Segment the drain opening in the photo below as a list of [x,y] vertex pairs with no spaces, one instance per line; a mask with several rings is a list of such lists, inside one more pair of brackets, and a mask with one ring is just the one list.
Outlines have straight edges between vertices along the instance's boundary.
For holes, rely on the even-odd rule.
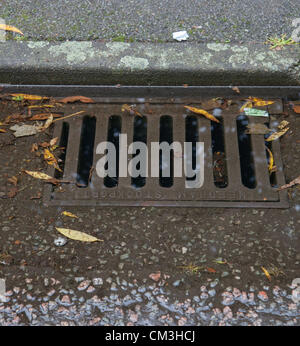
[[54,173],[54,178],[58,179],[62,179],[63,177],[65,162],[66,154],[68,147],[69,128],[69,124],[67,122],[63,122],[62,127],[59,144],[59,147],[62,148],[62,149],[59,155],[58,156],[58,164],[61,171],[60,171],[56,169]]
[[[170,149],[169,155],[166,155],[167,150],[160,150],[159,155],[159,180],[160,186],[167,188],[173,186],[174,166],[174,151]],[[160,145],[165,146],[172,144],[173,140],[173,124],[172,117],[168,116],[162,116],[160,119]]]
[[[116,149],[116,177],[106,176],[104,179],[104,186],[109,188],[116,187],[118,184],[119,170],[119,138],[121,131],[121,117],[119,116],[114,115],[109,118],[108,125],[108,130],[107,141],[113,143]],[[104,169],[107,170],[108,168],[108,162],[106,162]],[[105,155],[107,154],[107,150],[106,149]]]
[[96,121],[96,117],[85,116],[83,119],[80,140],[80,144],[78,162],[77,173],[77,177],[76,179],[78,187],[84,188],[88,186],[89,182],[90,174],[93,162],[93,155],[95,135]]
[[251,138],[249,134],[245,134],[245,131],[249,122],[248,117],[241,115],[237,117],[236,123],[237,125],[238,143],[240,160],[241,174],[242,181],[243,185],[249,188],[254,189],[256,186],[256,181],[253,155],[251,142]]
[[[143,144],[147,145],[147,118],[145,117],[136,116],[134,120],[134,128],[133,143],[140,142],[145,143]],[[140,175],[136,177],[132,177],[131,181],[131,185],[135,188],[139,188],[143,187],[146,183],[146,172],[144,172],[143,176]],[[133,159],[140,154],[140,149],[137,149],[136,153],[132,155],[132,159]],[[140,162],[138,162],[136,167],[137,171],[142,169],[142,167],[140,167]]]
[[214,184],[219,188],[224,188],[228,186],[228,176],[227,169],[226,156],[224,136],[224,130],[223,119],[220,115],[215,117],[221,122],[219,123],[211,121],[211,141],[212,145],[213,163],[213,170]]
[[[189,165],[192,163],[192,169],[196,171],[196,144],[199,140],[198,125],[198,120],[196,116],[187,116],[185,120],[185,141],[187,142],[191,142],[192,144],[192,157],[186,157],[186,164]],[[196,178],[196,174],[192,177],[186,177],[187,182],[188,181],[194,181]]]

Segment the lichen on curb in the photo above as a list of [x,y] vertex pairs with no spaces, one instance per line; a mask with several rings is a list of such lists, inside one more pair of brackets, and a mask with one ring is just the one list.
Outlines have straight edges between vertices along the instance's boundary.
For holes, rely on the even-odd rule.
[[287,47],[283,50],[274,52],[264,45],[260,44],[246,45],[235,45],[216,43],[197,44],[183,43],[168,43],[164,44],[112,42],[107,43],[87,41],[68,41],[59,43],[39,42],[18,42],[9,41],[1,43],[0,60],[0,83],[21,84],[92,84],[96,84],[163,85],[179,85],[187,83],[193,85],[300,85],[299,72],[299,65],[300,47]]

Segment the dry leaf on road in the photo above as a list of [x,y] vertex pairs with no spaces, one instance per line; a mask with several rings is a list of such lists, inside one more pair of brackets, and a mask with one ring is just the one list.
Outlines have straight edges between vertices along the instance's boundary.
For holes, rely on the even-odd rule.
[[137,115],[141,117],[142,117],[141,113],[139,113],[134,107],[136,106],[132,105],[130,106],[127,104],[123,104],[121,108],[121,111],[124,112],[129,112],[131,116],[132,115]]
[[46,180],[54,179],[52,177],[44,173],[40,172],[24,170],[25,173],[37,179]]
[[78,101],[84,103],[94,103],[96,102],[92,99],[84,96],[70,96],[59,100],[58,102],[61,103],[72,103]]
[[271,281],[271,277],[268,271],[267,272],[267,268],[266,270],[263,266],[261,268],[268,279],[270,281]]
[[78,218],[78,216],[70,212],[64,211],[60,214],[73,218]]
[[10,96],[12,96],[16,98],[18,98],[22,100],[31,100],[29,101],[38,100],[44,100],[49,99],[49,97],[45,97],[37,95],[24,94],[20,93],[16,93],[14,94],[10,94]]
[[300,105],[294,105],[293,108],[294,112],[298,114],[300,114]]
[[288,127],[280,131],[272,133],[266,140],[268,142],[275,140],[279,138],[285,134],[289,129]]
[[17,33],[21,35],[24,35],[20,30],[13,26],[8,25],[4,24],[0,24],[0,30],[10,31],[13,32]]
[[87,234],[83,232],[78,231],[64,228],[60,228],[56,227],[57,231],[59,232],[68,238],[85,242],[91,242],[104,241],[93,236]]
[[214,116],[202,109],[197,108],[188,106],[183,106],[192,112],[194,113],[203,115],[208,119],[215,122],[220,123],[220,121],[214,117]]

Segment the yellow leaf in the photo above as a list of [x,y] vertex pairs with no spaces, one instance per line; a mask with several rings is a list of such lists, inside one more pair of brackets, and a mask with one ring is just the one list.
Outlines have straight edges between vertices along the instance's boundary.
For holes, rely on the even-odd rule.
[[275,103],[275,101],[266,101],[260,98],[253,97],[249,97],[249,100],[254,103],[254,106],[265,106],[270,105]]
[[289,129],[288,127],[280,131],[272,133],[266,140],[267,142],[275,140],[279,138],[285,134]]
[[243,111],[244,113],[244,109],[247,108],[252,108],[252,102],[251,101],[247,101],[240,109],[241,114]]
[[52,108],[55,106],[46,104],[44,105],[32,105],[28,106],[28,109],[41,108]]
[[32,171],[25,170],[25,173],[35,178],[45,180],[53,179],[52,177],[44,173]]
[[1,134],[2,133],[5,133],[7,131],[4,129],[0,129]]
[[26,94],[19,93],[15,94],[10,94],[11,96],[24,99],[25,100],[38,100],[49,99],[48,97],[44,97],[37,95],[32,95]]
[[56,226],[57,231],[64,235],[65,236],[71,239],[85,242],[89,242],[104,241],[92,236],[87,234],[83,232],[78,231],[64,228],[57,228]]
[[44,158],[47,162],[49,165],[53,165],[57,170],[62,171],[59,167],[58,163],[55,157],[48,149],[44,149]]
[[63,215],[73,218],[78,218],[78,216],[74,214],[70,213],[72,212],[63,211],[62,214]]
[[13,26],[8,25],[4,24],[0,24],[0,30],[10,31],[21,34],[22,35],[24,35],[21,31]]
[[208,119],[215,122],[219,123],[221,122],[212,115],[206,111],[202,109],[200,109],[193,107],[188,106],[184,106],[184,107],[197,114],[199,114],[203,115]]
[[266,148],[269,154],[269,163],[268,168],[270,173],[272,172],[274,164],[274,159],[273,155],[271,151],[267,146]]
[[282,120],[278,126],[277,126],[279,130],[283,130],[289,123],[288,121],[284,120],[283,121]]
[[262,265],[261,269],[262,269],[264,273],[267,277],[269,280],[270,281],[271,281],[271,277],[268,271],[267,272],[267,268],[266,270]]

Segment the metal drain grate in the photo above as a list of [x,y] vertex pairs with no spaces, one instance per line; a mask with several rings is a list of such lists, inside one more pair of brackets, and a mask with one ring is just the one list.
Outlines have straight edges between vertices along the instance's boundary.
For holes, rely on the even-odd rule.
[[[283,175],[279,141],[272,142],[272,150],[277,171],[270,176],[268,170],[267,152],[263,135],[245,135],[244,130],[248,123],[266,122],[266,118],[246,117],[240,114],[238,105],[232,106],[227,110],[223,110],[219,118],[219,125],[200,116],[194,115],[182,106],[191,103],[197,107],[197,101],[174,99],[129,99],[105,98],[97,100],[97,104],[65,107],[65,113],[69,114],[75,111],[85,110],[85,116],[74,117],[55,123],[54,137],[60,137],[60,146],[66,147],[66,152],[61,158],[63,162],[63,174],[50,169],[48,173],[53,176],[77,182],[77,184],[63,184],[63,193],[54,187],[47,185],[44,200],[45,205],[90,205],[109,206],[113,205],[134,206],[228,207],[258,207],[281,208],[288,207],[286,191],[277,192],[275,187],[285,183]],[[174,171],[169,178],[150,176],[151,157],[149,149],[149,176],[145,178],[118,177],[114,178],[99,178],[94,169],[90,178],[91,167],[95,167],[100,157],[96,152],[97,144],[104,141],[112,141],[118,149],[120,133],[127,134],[129,144],[134,141],[144,142],[150,148],[152,142],[192,142],[195,148],[195,142],[204,142],[204,184],[199,188],[185,188],[191,178],[181,177],[174,177]],[[123,103],[136,104],[143,117],[122,113],[121,108]],[[176,159],[176,153],[172,152],[170,166],[172,172]],[[191,158],[195,167],[195,149]],[[160,157],[160,167],[165,164]],[[128,155],[128,160],[132,160],[132,155]],[[270,106],[269,112],[273,113]],[[273,112],[278,114],[278,110]]]

